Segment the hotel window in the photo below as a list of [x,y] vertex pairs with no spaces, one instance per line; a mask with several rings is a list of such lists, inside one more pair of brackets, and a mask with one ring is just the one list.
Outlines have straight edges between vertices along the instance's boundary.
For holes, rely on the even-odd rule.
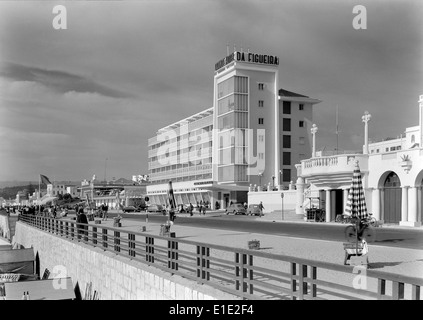
[[283,114],[291,114],[291,102],[289,101],[283,101]]
[[304,121],[299,121],[299,127],[304,127]]
[[258,153],[258,156],[260,160],[263,160],[264,158],[264,153]]
[[258,83],[258,90],[262,91],[263,89],[264,91],[264,83]]
[[304,110],[304,104],[299,104],[299,109],[300,111]]
[[290,182],[291,180],[291,169],[283,169],[283,175],[282,180],[285,182]]
[[283,165],[291,165],[291,153],[289,152],[283,152]]
[[389,148],[386,148],[386,152],[390,151],[389,150]]
[[264,118],[258,118],[258,124],[259,124],[263,125],[264,123]]
[[264,142],[264,135],[259,135],[258,138],[259,142]]
[[291,131],[291,119],[285,118],[283,120],[283,131]]
[[291,136],[289,135],[283,135],[283,148],[291,148]]
[[376,149],[376,153],[379,153],[379,149]]
[[260,107],[264,107],[264,101],[263,100],[259,100],[258,102],[258,106]]

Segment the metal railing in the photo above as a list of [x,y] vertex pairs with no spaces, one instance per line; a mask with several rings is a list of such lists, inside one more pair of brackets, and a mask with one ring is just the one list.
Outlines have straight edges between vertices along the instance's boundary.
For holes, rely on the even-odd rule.
[[[120,228],[105,227],[95,223],[79,224],[75,220],[55,219],[41,216],[21,215],[19,220],[30,226],[61,237],[70,241],[78,241],[157,268],[212,287],[241,298],[257,300],[302,299],[335,300],[341,299],[408,300],[422,300],[420,288],[423,284],[423,279],[399,275],[356,267],[334,264],[263,252],[259,250],[237,248],[193,241],[174,237],[171,232],[169,236],[152,235],[146,232],[134,232]],[[141,225],[140,230],[145,230]]]

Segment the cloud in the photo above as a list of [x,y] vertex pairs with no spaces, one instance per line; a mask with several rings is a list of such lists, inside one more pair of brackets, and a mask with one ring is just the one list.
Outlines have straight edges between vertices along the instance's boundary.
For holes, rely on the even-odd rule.
[[38,83],[58,93],[76,92],[85,93],[96,93],[107,97],[118,98],[132,98],[134,95],[117,90],[98,83],[88,78],[78,75],[63,71],[54,70],[50,70],[13,63],[5,62],[0,72],[0,76],[11,79],[15,81],[29,81]]

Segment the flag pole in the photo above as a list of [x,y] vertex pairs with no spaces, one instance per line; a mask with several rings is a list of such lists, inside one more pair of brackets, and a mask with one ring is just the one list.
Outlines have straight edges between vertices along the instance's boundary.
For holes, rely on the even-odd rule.
[[40,202],[41,186],[41,177],[39,174],[39,182],[38,197],[38,209],[39,207],[38,213],[40,216]]
[[339,130],[338,115],[338,105],[336,105],[336,154],[338,154],[338,140],[339,132],[338,128]]

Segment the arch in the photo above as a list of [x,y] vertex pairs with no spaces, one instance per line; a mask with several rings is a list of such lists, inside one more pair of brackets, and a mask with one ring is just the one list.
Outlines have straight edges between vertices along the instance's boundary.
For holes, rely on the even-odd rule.
[[416,176],[414,183],[414,186],[419,187],[423,186],[423,170],[421,170]]
[[401,208],[402,202],[401,181],[398,175],[394,171],[390,171],[383,174],[380,181],[381,182],[383,181],[382,187],[383,189],[383,209],[382,213],[384,221],[388,223],[399,223],[401,220]]
[[416,176],[414,183],[414,185],[417,189],[417,221],[422,222],[423,222],[423,170],[421,170]]

